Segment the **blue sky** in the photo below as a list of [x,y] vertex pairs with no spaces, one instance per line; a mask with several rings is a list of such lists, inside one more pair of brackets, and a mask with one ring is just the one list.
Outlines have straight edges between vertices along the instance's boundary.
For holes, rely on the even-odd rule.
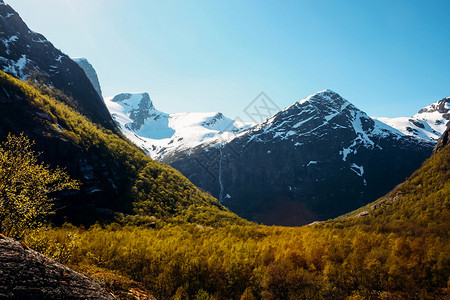
[[450,1],[344,1],[248,1],[217,1],[87,0],[4,0],[20,14],[30,28],[45,35],[58,48],[72,57],[86,57],[96,67],[105,97],[124,92],[148,92],[157,108],[168,113],[188,111],[221,111],[231,118],[240,117],[245,119],[244,108],[263,90],[281,109],[317,91],[329,88],[337,92],[370,115],[391,117],[413,115],[422,107],[450,95]]

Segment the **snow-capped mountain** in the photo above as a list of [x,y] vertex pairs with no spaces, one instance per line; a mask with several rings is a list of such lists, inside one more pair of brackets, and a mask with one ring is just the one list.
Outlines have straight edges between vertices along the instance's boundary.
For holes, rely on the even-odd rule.
[[431,141],[437,141],[444,131],[445,131],[450,120],[450,97],[447,97],[428,106],[420,110],[417,114],[410,118],[406,117],[391,118],[375,117],[374,118],[398,130],[404,134],[410,136],[412,136]]
[[73,60],[56,48],[44,36],[29,29],[16,11],[0,0],[0,69],[22,80],[30,79],[40,84],[44,84],[50,87],[54,87],[62,91],[67,95],[72,97],[75,101],[64,101],[69,105],[75,108],[95,122],[111,130],[116,130],[112,120],[100,96],[99,96],[84,72]]
[[259,125],[248,134],[251,134],[250,142],[254,139],[274,142],[284,140],[295,142],[293,147],[298,147],[304,145],[298,141],[298,137],[308,140],[315,138],[319,138],[325,134],[322,129],[331,126],[331,130],[338,132],[342,129],[351,130],[352,136],[348,141],[342,140],[342,148],[339,152],[345,162],[349,154],[356,153],[361,146],[370,149],[376,147],[374,140],[382,136],[389,136],[397,139],[404,135],[402,133],[380,122],[375,121],[366,114],[358,109],[352,104],[333,91],[329,90],[325,90],[314,94],[288,107]]
[[129,139],[142,148],[153,158],[160,160],[167,156],[176,153],[185,151],[203,144],[212,144],[231,139],[237,133],[249,128],[252,125],[248,123],[243,124],[234,121],[217,112],[207,113],[200,112],[167,114],[156,109],[148,93],[124,93],[111,98],[105,98],[105,102],[112,116],[122,131]]
[[252,220],[268,224],[291,225],[301,225],[320,219],[326,219],[337,216],[376,199],[391,189],[418,167],[431,153],[434,143],[405,135],[401,132],[379,121],[375,120],[333,91],[325,90],[312,95],[286,108],[264,122],[238,135],[232,140],[214,145],[206,148],[202,145],[170,157],[172,165],[179,170],[198,186],[209,191],[231,209],[240,215]]

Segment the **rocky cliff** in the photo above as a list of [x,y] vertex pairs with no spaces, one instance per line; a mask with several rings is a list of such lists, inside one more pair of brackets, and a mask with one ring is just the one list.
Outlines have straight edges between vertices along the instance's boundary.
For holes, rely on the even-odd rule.
[[100,84],[97,73],[93,66],[89,62],[86,58],[74,58],[73,60],[83,69],[86,75],[90,81],[100,97],[101,98],[103,98]]
[[450,144],[450,122],[449,125],[446,130],[442,135],[438,141],[433,151],[434,154],[440,151],[446,146]]

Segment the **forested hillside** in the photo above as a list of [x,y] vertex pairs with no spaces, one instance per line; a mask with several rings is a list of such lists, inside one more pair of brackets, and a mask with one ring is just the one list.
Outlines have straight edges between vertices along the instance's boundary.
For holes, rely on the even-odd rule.
[[128,289],[133,281],[141,282],[142,286],[159,299],[445,299],[449,296],[450,252],[449,234],[450,222],[449,204],[450,186],[450,146],[445,146],[408,179],[386,196],[359,211],[337,219],[298,228],[272,227],[253,225],[238,225],[204,227],[193,224],[167,223],[156,229],[134,224],[131,219],[107,225],[95,225],[88,229],[69,225],[29,236],[27,241],[30,245],[104,281],[107,286],[116,291]]
[[[94,222],[100,218],[112,220],[118,212],[152,216],[164,219],[173,218],[188,218],[207,225],[211,222],[216,223],[221,218],[233,223],[240,223],[244,222],[235,215],[230,213],[211,196],[200,191],[177,171],[170,167],[154,161],[148,157],[139,149],[124,138],[93,123],[87,118],[60,101],[60,97],[68,97],[59,91],[43,86],[32,86],[0,71],[1,104],[0,134],[4,136],[9,133],[18,134],[23,133],[36,142],[36,149],[42,152],[40,159],[54,167],[58,165],[67,169],[70,176],[81,182],[80,191],[72,195],[62,194],[56,196],[62,200],[56,203],[58,208],[57,219],[74,220],[85,224]],[[192,215],[191,211],[199,212]]]

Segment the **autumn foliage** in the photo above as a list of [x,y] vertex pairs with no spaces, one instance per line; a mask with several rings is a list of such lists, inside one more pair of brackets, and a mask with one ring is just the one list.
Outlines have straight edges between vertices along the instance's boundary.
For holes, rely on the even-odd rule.
[[[129,282],[137,282],[158,299],[448,299],[450,279],[450,246],[449,239],[450,217],[450,150],[448,146],[425,162],[421,169],[383,198],[357,211],[337,219],[298,228],[262,226],[245,221],[229,211],[209,195],[200,191],[178,172],[169,167],[153,161],[124,139],[93,124],[89,120],[57,100],[51,91],[44,95],[36,88],[0,73],[0,82],[10,90],[14,90],[39,110],[51,117],[48,126],[62,125],[65,129],[61,134],[87,151],[103,149],[105,155],[122,166],[130,181],[122,201],[131,201],[134,211],[128,214],[117,213],[115,222],[93,225],[88,228],[67,224],[26,235],[24,239],[28,245],[83,272],[89,273],[93,270],[106,275],[98,279],[112,289],[128,289]],[[3,201],[1,214],[2,230],[12,232],[9,226],[14,222],[32,224],[21,219],[20,202],[8,207]],[[35,198],[26,193],[36,185],[37,179],[31,176],[29,183],[23,176],[18,189],[18,202],[28,198],[31,204],[48,203],[45,198]],[[5,156],[0,165],[0,174],[8,174],[10,157]],[[65,187],[70,183],[60,170],[58,178],[66,178],[61,187]],[[13,180],[3,185],[3,191],[18,182]]]

